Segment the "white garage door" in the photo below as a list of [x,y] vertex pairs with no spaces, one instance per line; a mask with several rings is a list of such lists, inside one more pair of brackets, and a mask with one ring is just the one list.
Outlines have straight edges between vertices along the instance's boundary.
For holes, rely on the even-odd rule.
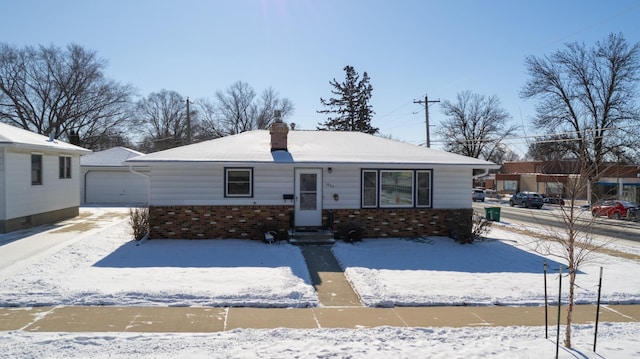
[[147,203],[148,199],[148,180],[145,178],[127,171],[91,171],[87,173],[85,179],[86,187],[85,203],[117,203],[124,204]]

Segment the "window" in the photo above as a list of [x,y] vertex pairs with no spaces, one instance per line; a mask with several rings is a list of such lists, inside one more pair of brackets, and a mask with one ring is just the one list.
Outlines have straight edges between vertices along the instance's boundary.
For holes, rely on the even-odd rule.
[[225,168],[225,197],[253,197],[252,189],[252,168]]
[[380,207],[413,207],[413,171],[389,171],[385,170],[380,172]]
[[377,207],[377,194],[378,182],[377,171],[366,170],[362,172],[362,207]]
[[31,157],[31,184],[34,185],[42,185],[42,155],[40,154],[32,154]]
[[59,178],[61,179],[65,179],[71,178],[71,157],[67,156],[60,156],[59,159]]
[[389,208],[394,207],[396,208],[431,207],[432,187],[432,170],[362,170],[361,197],[361,204],[363,208],[373,208],[382,207]]
[[417,207],[431,207],[431,171],[417,171],[417,178],[416,182],[417,192]]
[[514,180],[504,180],[503,185],[503,190],[508,191],[516,191],[517,189],[518,181]]

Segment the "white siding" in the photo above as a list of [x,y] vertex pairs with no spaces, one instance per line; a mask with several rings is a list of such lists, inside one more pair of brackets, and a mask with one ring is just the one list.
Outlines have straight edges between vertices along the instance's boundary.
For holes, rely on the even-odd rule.
[[433,170],[433,208],[472,208],[471,192],[472,188],[472,169],[463,167],[450,167],[439,167]]
[[[433,183],[432,198],[433,208],[471,208],[471,192],[472,168],[447,166],[425,167],[402,164],[382,164],[376,165],[340,164],[307,165],[266,163],[262,164],[178,163],[154,163],[151,170],[151,205],[275,205],[287,203],[283,199],[282,194],[294,194],[294,168],[322,168],[323,209],[360,208],[361,202],[360,178],[362,169],[433,169]],[[224,167],[253,167],[253,198],[224,198]],[[334,200],[334,194],[338,195],[338,201]],[[329,174],[328,167],[332,169]]]
[[80,163],[78,154],[72,156],[72,174],[70,179],[59,179],[59,153],[53,153],[33,152],[43,154],[42,185],[31,185],[31,151],[17,152],[7,151],[5,159],[6,190],[6,215],[8,219],[72,207],[79,206],[80,200],[80,180]]
[[5,153],[6,152],[5,148],[0,148],[0,220],[7,220],[6,213],[6,199],[5,192],[6,194],[5,179],[5,167],[4,163]]

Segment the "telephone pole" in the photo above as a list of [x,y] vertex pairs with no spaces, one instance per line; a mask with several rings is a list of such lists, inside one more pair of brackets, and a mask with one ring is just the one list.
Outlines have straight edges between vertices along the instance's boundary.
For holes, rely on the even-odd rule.
[[440,100],[435,100],[429,101],[427,95],[425,95],[424,100],[415,100],[413,101],[414,103],[423,104],[425,105],[425,109],[426,131],[426,147],[430,149],[430,131],[429,126],[430,128],[429,119],[429,103],[433,103],[440,102]]
[[189,97],[187,97],[186,102],[186,108],[187,114],[186,112],[187,131],[187,144],[191,144],[191,130],[190,111],[190,101]]

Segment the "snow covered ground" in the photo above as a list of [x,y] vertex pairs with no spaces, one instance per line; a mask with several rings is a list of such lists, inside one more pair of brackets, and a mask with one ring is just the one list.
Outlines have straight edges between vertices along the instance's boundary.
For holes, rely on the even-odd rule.
[[[52,232],[51,236],[73,236],[52,249],[0,268],[0,306],[83,305],[303,307],[319,305],[299,248],[286,244],[267,245],[256,241],[236,240],[173,241],[151,240],[140,244],[131,240],[126,220],[105,221],[102,227],[83,232]],[[7,357],[125,357],[129,358],[210,357],[398,357],[402,358],[429,357],[545,357],[555,355],[554,341],[544,339],[543,329],[535,327],[443,328],[397,328],[383,327],[355,330],[333,329],[302,330],[284,329],[258,330],[250,329],[208,334],[56,333],[0,332],[0,353]],[[544,302],[543,261],[549,266],[548,287],[557,288],[559,259],[537,255],[526,245],[532,239],[495,225],[487,240],[461,246],[446,238],[366,240],[356,244],[338,243],[332,248],[353,285],[367,306],[466,304],[538,305]],[[604,303],[640,303],[640,262],[598,253],[582,268],[578,278],[578,303],[594,303],[597,294],[600,266],[604,268],[602,299]],[[575,326],[573,351],[561,350],[561,357],[640,357],[640,325],[602,323],[599,328],[598,353],[592,353],[593,325]],[[0,254],[10,252],[31,238],[14,239],[9,235],[0,236]],[[615,250],[638,254],[638,246],[628,243],[615,243]],[[96,208],[83,208],[82,211],[101,211]]]

